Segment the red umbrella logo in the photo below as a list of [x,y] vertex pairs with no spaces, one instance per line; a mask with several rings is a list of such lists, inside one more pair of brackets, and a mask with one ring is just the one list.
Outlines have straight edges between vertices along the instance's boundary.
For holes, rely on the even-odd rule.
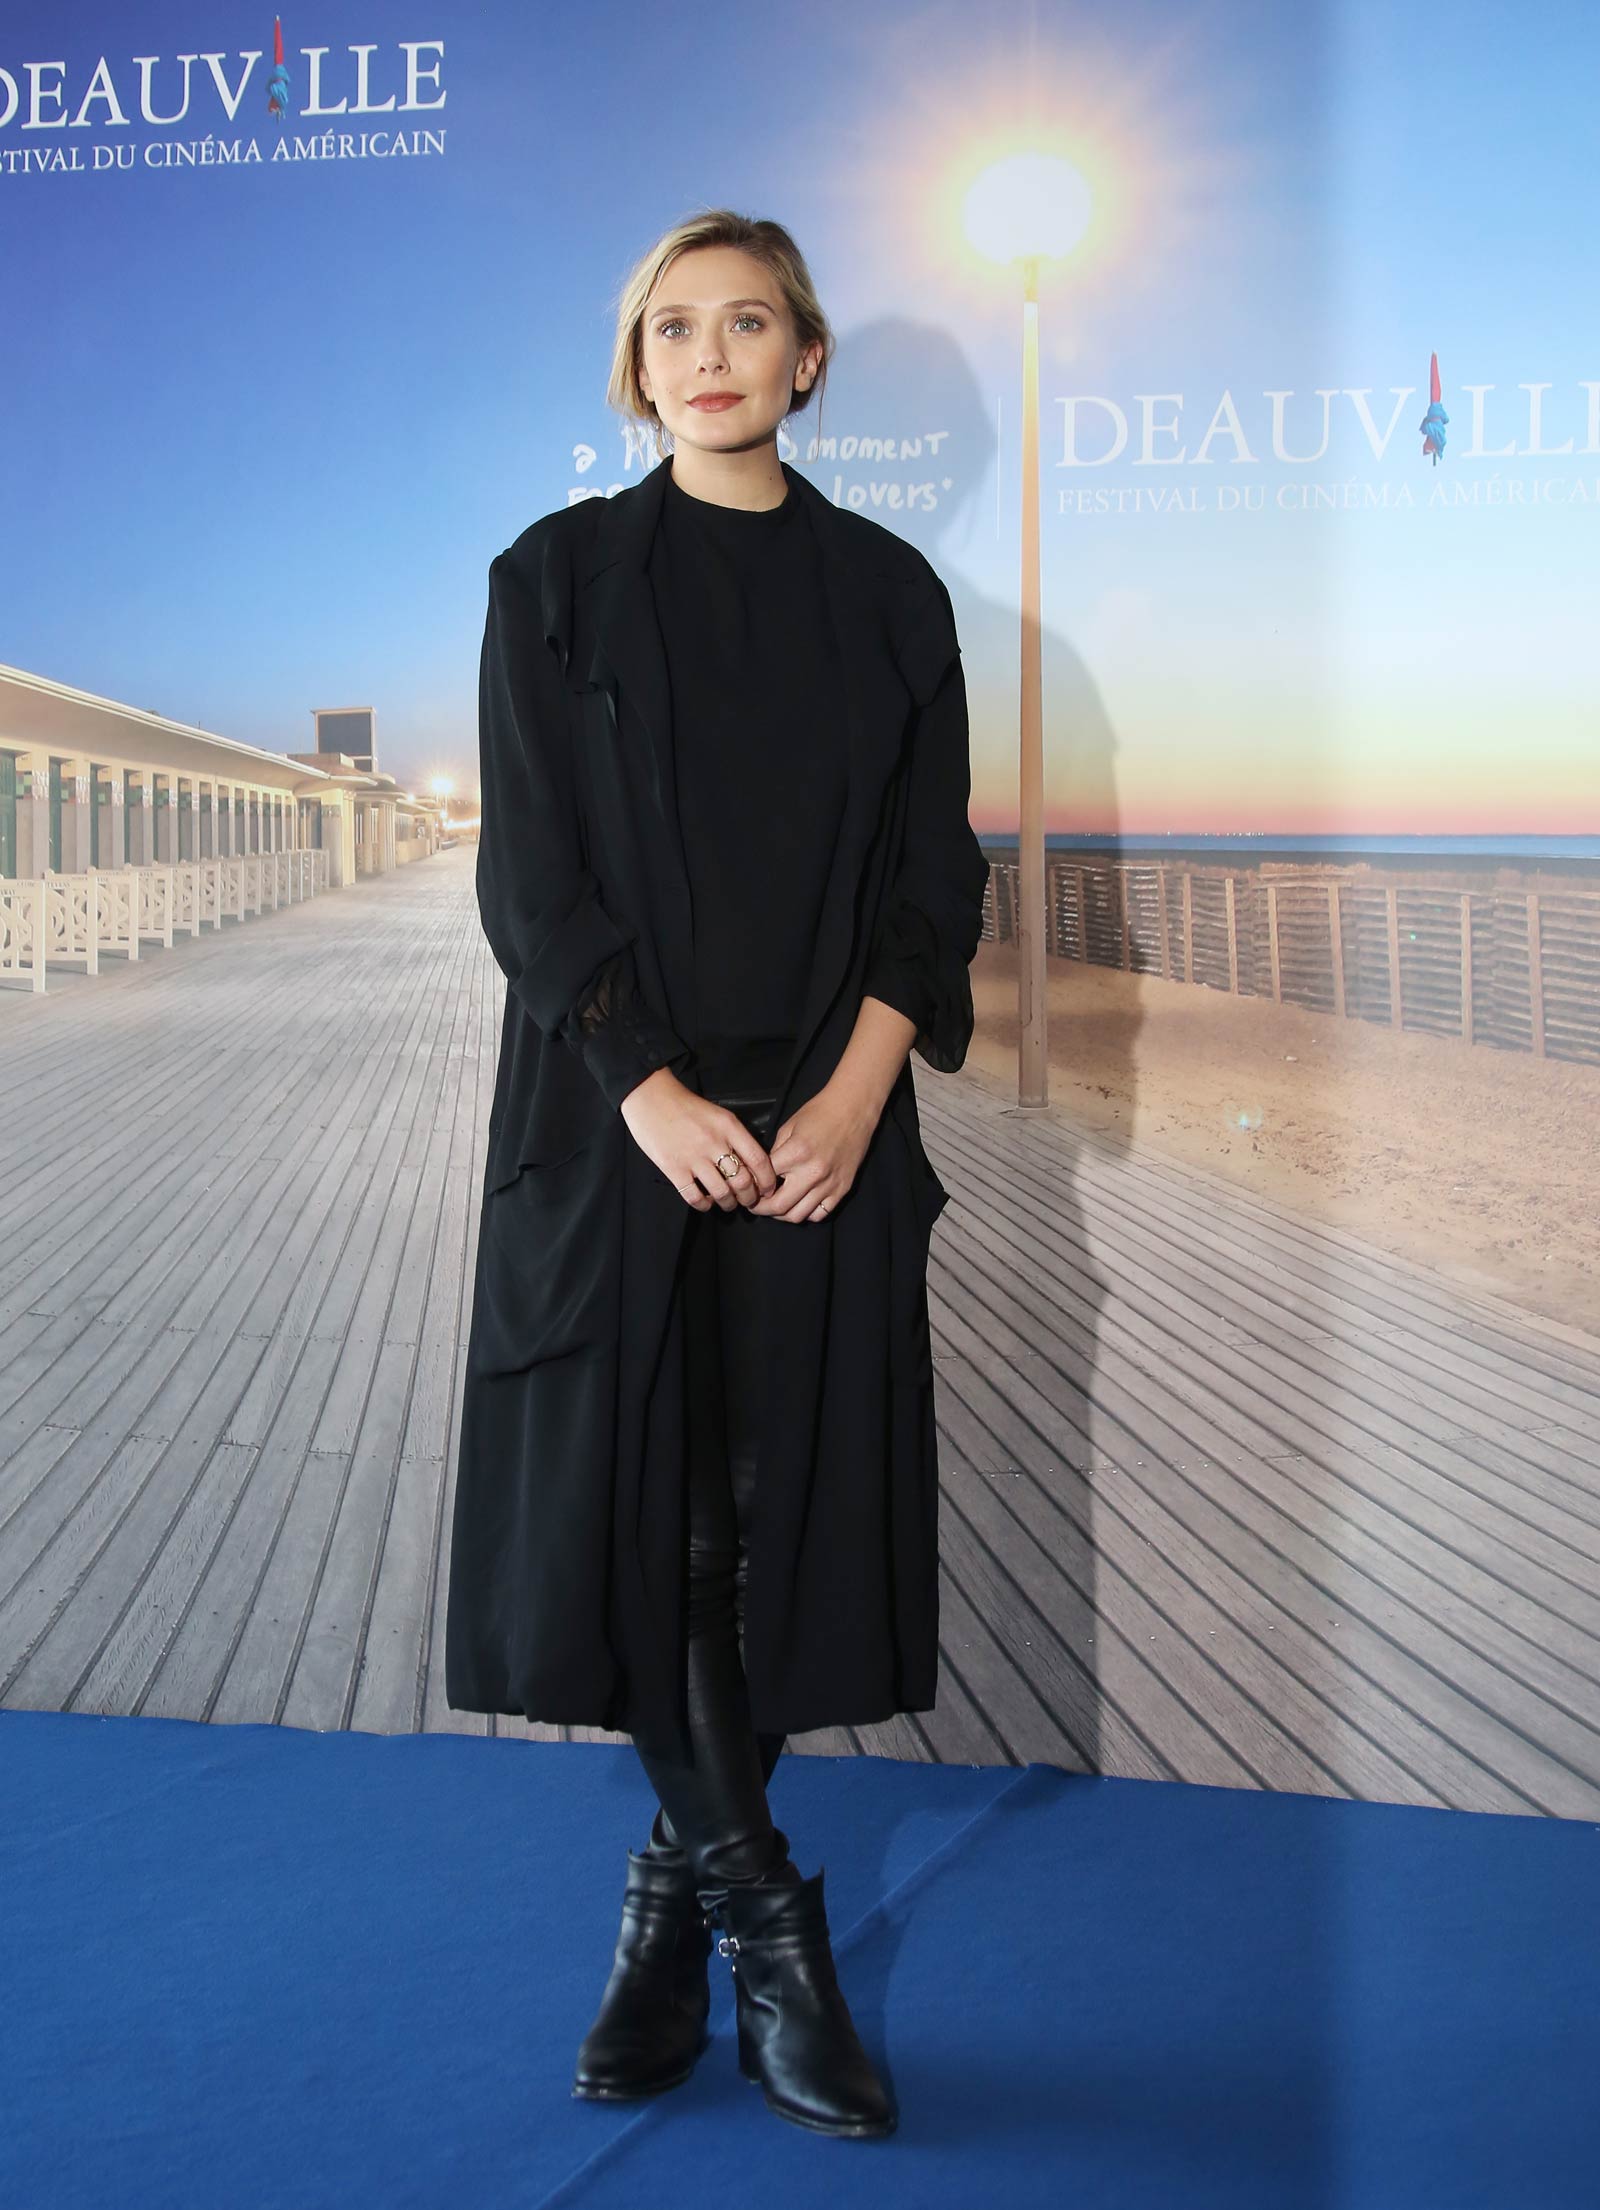
[[1441,403],[1441,387],[1437,356],[1435,351],[1430,357],[1430,406],[1418,426],[1424,437],[1423,454],[1430,455],[1436,467],[1445,444],[1445,427],[1449,418]]
[[288,113],[289,76],[284,63],[284,49],[280,18],[274,18],[274,67],[268,80],[269,90],[268,111],[282,120]]

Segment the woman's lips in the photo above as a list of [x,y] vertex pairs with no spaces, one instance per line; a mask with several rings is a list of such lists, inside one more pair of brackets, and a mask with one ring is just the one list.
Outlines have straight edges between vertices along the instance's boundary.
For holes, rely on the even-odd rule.
[[721,411],[741,402],[743,394],[725,395],[719,394],[693,399],[689,403],[699,410],[708,412]]

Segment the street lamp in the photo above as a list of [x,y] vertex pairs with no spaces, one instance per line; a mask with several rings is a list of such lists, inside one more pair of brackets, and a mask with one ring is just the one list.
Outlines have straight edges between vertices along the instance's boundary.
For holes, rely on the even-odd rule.
[[1082,238],[1090,219],[1091,193],[1081,173],[1063,158],[1039,153],[1019,153],[993,163],[977,176],[964,197],[964,224],[969,243],[990,261],[1019,268],[1022,281],[1022,372],[1020,632],[1019,861],[1017,928],[1019,952],[1019,1029],[1018,1100],[1021,1105],[1045,1105],[1048,1091],[1042,717],[1037,277],[1040,260],[1065,258]]

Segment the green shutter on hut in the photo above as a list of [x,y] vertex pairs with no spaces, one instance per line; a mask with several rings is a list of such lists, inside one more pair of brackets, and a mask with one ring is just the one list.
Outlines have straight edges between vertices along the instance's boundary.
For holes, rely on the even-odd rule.
[[15,879],[18,871],[17,850],[17,785],[16,754],[0,751],[0,876]]
[[91,789],[92,799],[90,823],[91,831],[91,865],[97,868],[105,864],[102,857],[101,808],[110,806],[113,794],[110,776],[91,764]]

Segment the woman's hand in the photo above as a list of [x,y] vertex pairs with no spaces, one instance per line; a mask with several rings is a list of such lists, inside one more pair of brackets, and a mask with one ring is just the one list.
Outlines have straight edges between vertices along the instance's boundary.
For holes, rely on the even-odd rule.
[[769,1193],[761,1193],[748,1208],[754,1215],[802,1222],[829,1217],[851,1189],[883,1108],[863,1085],[840,1080],[837,1074],[777,1129],[769,1161],[779,1184]]
[[[703,1212],[715,1205],[726,1212],[741,1205],[756,1210],[759,1200],[777,1189],[778,1178],[767,1151],[735,1113],[688,1088],[669,1067],[661,1067],[636,1086],[623,1100],[619,1110],[634,1140],[692,1208]],[[732,1177],[724,1176],[714,1161],[731,1153],[740,1161]]]

